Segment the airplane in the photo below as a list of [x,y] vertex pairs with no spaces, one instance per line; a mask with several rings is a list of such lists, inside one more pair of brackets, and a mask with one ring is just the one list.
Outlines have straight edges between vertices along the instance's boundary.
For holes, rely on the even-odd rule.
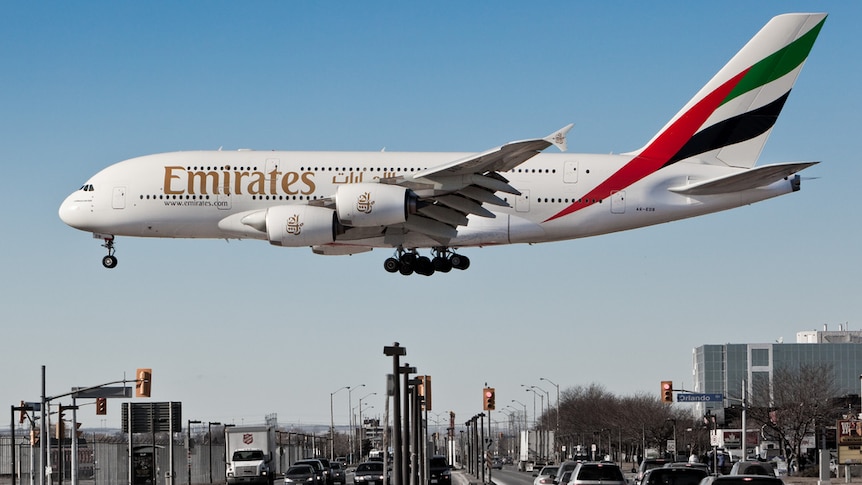
[[[59,216],[68,226],[92,233],[108,251],[102,262],[105,268],[116,268],[115,237],[258,239],[280,247],[308,247],[320,255],[350,255],[387,247],[394,252],[383,264],[389,273],[430,275],[469,268],[470,258],[454,251],[463,248],[562,241],[643,227],[735,208],[800,190],[800,171],[820,162],[796,161],[754,166],[826,18],[826,13],[797,13],[774,16],[642,149],[620,154],[567,154],[568,125],[546,137],[514,141],[480,153],[424,152],[184,151],[143,156],[115,163],[95,174],[60,204]],[[562,153],[540,153],[554,145]],[[431,258],[418,252],[428,248]]]

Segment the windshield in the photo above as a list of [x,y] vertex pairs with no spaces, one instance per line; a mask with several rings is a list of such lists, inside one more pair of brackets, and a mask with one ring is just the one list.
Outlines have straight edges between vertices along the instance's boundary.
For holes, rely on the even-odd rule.
[[650,471],[650,475],[645,485],[698,485],[707,474],[706,471],[694,469],[684,469],[663,468]]
[[366,462],[359,465],[356,470],[358,472],[381,471],[382,473],[383,469],[383,462]]
[[584,465],[578,473],[577,479],[584,481],[625,481],[618,467],[613,466],[606,466],[598,465],[594,466]]
[[264,459],[263,452],[260,450],[242,450],[238,451],[235,451],[233,455],[233,461],[260,461]]

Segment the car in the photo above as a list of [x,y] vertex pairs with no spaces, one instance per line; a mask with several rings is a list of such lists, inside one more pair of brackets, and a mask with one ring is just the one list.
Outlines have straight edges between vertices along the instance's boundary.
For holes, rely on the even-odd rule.
[[645,472],[641,481],[641,485],[698,485],[703,479],[709,475],[708,471],[704,468],[698,467],[670,466],[666,466],[658,468],[653,468]]
[[503,466],[503,462],[502,460],[498,458],[494,458],[492,461],[491,468],[501,470]]
[[642,479],[645,472],[650,469],[662,467],[669,463],[673,462],[672,460],[659,458],[652,459],[644,459],[640,464],[633,482],[635,485],[639,485]]
[[618,465],[614,463],[598,462],[580,462],[572,472],[572,476],[567,483],[570,485],[628,485],[622,471]]
[[384,481],[385,469],[383,461],[367,461],[358,464],[354,472],[354,484],[359,485],[382,485]]
[[451,468],[445,456],[433,456],[429,461],[429,484],[434,485],[451,485],[452,481],[451,476]]
[[319,485],[317,473],[312,465],[304,464],[292,465],[284,472],[284,484],[301,485]]
[[734,463],[729,475],[752,475],[777,476],[777,475],[771,463],[767,462],[753,461],[742,461]]
[[333,484],[338,484],[343,485],[346,483],[345,472],[342,462],[336,461],[330,462],[331,476]]
[[333,485],[333,479],[332,475],[331,464],[327,458],[319,457],[315,459],[317,459],[323,464],[324,470],[324,474],[326,485]]
[[575,470],[575,466],[582,461],[572,460],[567,460],[559,465],[557,472],[557,476],[561,478],[557,480],[557,483],[566,483],[559,480],[565,475],[568,471],[570,477],[571,472]]
[[570,479],[567,483],[570,485],[628,485],[619,466],[613,463],[601,462],[580,462],[572,472]]
[[545,466],[538,472],[533,474],[534,480],[532,485],[551,485],[555,483],[555,479],[557,476],[560,466]]
[[293,463],[293,465],[308,465],[313,467],[315,471],[317,478],[317,483],[320,485],[326,485],[328,473],[326,472],[322,461],[318,459],[302,459],[304,460],[299,460]]
[[692,468],[701,469],[708,474],[710,473],[709,467],[706,463],[692,462],[675,462],[671,463],[666,463],[663,468]]
[[702,480],[699,485],[785,485],[781,479],[774,476],[758,475],[709,475]]

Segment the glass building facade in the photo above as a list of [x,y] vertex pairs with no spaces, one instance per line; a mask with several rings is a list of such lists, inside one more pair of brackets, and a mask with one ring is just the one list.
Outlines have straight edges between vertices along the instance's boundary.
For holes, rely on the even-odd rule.
[[[720,421],[724,421],[723,408],[740,403],[744,381],[748,396],[758,381],[765,380],[771,384],[774,369],[797,367],[801,364],[812,365],[828,365],[832,367],[839,396],[854,394],[859,395],[862,384],[862,336],[857,332],[821,332],[825,335],[810,338],[810,333],[805,336],[809,343],[736,344],[704,345],[693,350],[693,365],[694,393],[722,393],[725,397],[724,403],[698,403],[695,414],[704,414],[709,410]],[[847,338],[825,338],[826,334],[833,336],[840,333]]]

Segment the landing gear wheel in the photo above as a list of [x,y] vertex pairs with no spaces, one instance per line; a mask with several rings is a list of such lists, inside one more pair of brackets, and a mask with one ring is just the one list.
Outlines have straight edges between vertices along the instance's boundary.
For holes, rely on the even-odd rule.
[[412,275],[414,271],[414,267],[413,264],[407,263],[401,261],[399,271],[402,275],[407,276]]
[[448,273],[453,268],[452,264],[450,260],[444,257],[440,256],[433,257],[432,263],[436,272]]
[[102,259],[102,263],[105,268],[111,269],[115,267],[118,263],[117,259],[114,255],[114,236],[105,236],[103,240],[104,240],[102,247],[106,248],[108,254]]
[[421,275],[428,276],[432,276],[435,270],[434,266],[429,258],[425,256],[421,256],[416,259],[415,268],[416,266],[415,272]]
[[401,264],[398,259],[389,257],[384,262],[384,268],[387,272],[391,273],[395,273],[399,271]]
[[414,252],[406,252],[401,255],[399,259],[402,264],[415,265],[418,255]]
[[111,269],[116,267],[118,263],[118,261],[116,257],[112,255],[108,255],[104,257],[103,256],[102,263],[105,268]]
[[450,257],[450,261],[453,267],[460,270],[465,270],[469,267],[470,263],[469,258],[458,254],[454,254]]

